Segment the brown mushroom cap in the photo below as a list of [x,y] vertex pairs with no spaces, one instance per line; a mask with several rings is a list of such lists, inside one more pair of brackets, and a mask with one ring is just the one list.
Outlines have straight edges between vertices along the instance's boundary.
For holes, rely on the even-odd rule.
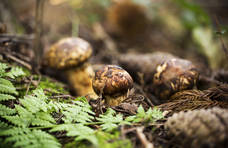
[[95,72],[95,76],[92,83],[94,91],[99,95],[109,95],[109,96],[113,95],[117,96],[127,92],[127,91],[133,87],[133,81],[131,77],[128,72],[121,68],[121,67],[113,65],[108,65],[101,68],[101,69]]
[[65,69],[80,65],[81,64],[90,58],[90,57],[92,53],[92,48],[88,42],[80,38],[76,37],[68,37],[70,38],[66,38],[62,39],[56,43],[52,46],[51,46],[50,50],[46,53],[45,58],[45,64],[53,68],[60,69]]
[[191,89],[194,85],[196,82],[198,78],[198,72],[195,67],[190,61],[186,60],[173,58],[169,60],[158,66],[157,67],[155,75],[154,73],[153,86],[153,90],[156,96],[157,96],[162,99],[168,99],[169,96],[176,92],[187,89]]

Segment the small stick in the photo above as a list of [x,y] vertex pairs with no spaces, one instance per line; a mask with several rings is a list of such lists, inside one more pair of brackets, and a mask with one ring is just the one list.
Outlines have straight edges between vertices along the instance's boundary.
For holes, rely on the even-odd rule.
[[31,84],[33,80],[33,76],[31,76],[30,79],[29,83],[26,90],[26,95],[27,95],[30,88]]
[[146,137],[143,133],[143,131],[144,127],[138,127],[136,130],[137,135],[139,138],[144,147],[145,148],[154,148],[154,145],[148,141]]
[[56,96],[50,96],[50,98],[70,98],[74,99],[76,98],[70,95],[58,95]]
[[[220,43],[221,41],[222,48],[227,57],[228,57],[228,51],[223,40],[222,36],[220,35],[219,34]],[[220,33],[222,32],[219,26],[219,22],[217,16],[215,16],[216,25],[217,29]]]
[[135,83],[134,86],[134,87],[140,91],[141,94],[142,92],[143,97],[144,95],[145,101],[150,105],[148,106],[153,107],[154,106],[152,102],[151,101],[148,96],[139,85]]
[[25,62],[17,58],[16,57],[9,54],[5,53],[5,56],[14,61],[20,64],[30,70],[32,70],[32,66]]
[[11,34],[7,34],[3,33],[5,34],[0,34],[0,39],[3,39],[12,41],[17,42],[21,42],[30,43],[31,39],[32,41],[34,37],[29,35],[19,35]]
[[36,0],[36,5],[35,16],[36,14],[35,18],[36,22],[35,33],[34,48],[34,52],[36,56],[35,62],[35,66],[37,66],[37,69],[34,70],[36,71],[40,70],[39,69],[40,64],[42,55],[43,53],[43,49],[41,45],[41,41],[42,31],[43,27],[42,29],[43,18],[44,4],[45,0]]

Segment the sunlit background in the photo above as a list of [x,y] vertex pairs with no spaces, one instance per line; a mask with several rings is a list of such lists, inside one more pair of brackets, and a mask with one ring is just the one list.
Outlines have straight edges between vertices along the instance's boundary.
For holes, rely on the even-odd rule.
[[[100,41],[102,37],[99,33],[99,27],[101,27],[114,43],[119,52],[142,52],[144,53],[158,51],[167,51],[184,58],[190,59],[196,62],[203,62],[215,69],[227,67],[225,56],[220,38],[222,37],[224,44],[227,45],[227,40],[228,8],[227,10],[228,2],[225,0],[216,1],[212,0],[207,1],[201,0],[148,0],[46,0],[44,5],[43,20],[42,43],[45,49],[49,47],[54,42],[64,37],[71,36],[79,36],[89,41],[93,45],[94,51],[94,56],[107,48],[101,45]],[[7,27],[7,33],[33,35],[35,24],[35,14],[36,0],[31,0],[3,0],[0,4],[1,11],[0,16],[0,21],[5,23]]]

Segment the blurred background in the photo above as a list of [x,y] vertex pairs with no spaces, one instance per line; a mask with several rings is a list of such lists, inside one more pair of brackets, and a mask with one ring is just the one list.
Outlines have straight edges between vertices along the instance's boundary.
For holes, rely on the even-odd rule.
[[[43,14],[43,24],[41,38],[42,48],[46,50],[53,43],[62,38],[70,36],[78,36],[83,38],[91,43],[94,49],[92,61],[95,63],[113,63],[114,61],[109,56],[110,51],[116,50],[120,53],[149,53],[157,51],[164,51],[172,53],[180,57],[191,60],[204,70],[204,67],[215,69],[228,69],[227,58],[225,53],[228,40],[228,0],[222,0],[217,1],[211,0],[121,0],[44,0]],[[35,20],[36,0],[1,0],[0,5],[0,33],[34,36],[36,25]]]

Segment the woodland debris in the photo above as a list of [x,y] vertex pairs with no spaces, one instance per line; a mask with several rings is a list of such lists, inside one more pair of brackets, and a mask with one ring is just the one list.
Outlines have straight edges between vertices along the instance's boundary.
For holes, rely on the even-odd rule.
[[165,128],[168,129],[168,132],[172,138],[173,144],[183,147],[189,148],[192,147],[198,148],[207,147],[213,148],[220,147],[224,147],[224,148],[228,146],[228,110],[219,108],[214,108],[210,109],[206,109],[208,110],[202,109],[193,111],[181,112],[173,115],[172,117],[168,118],[167,122],[165,124]]

